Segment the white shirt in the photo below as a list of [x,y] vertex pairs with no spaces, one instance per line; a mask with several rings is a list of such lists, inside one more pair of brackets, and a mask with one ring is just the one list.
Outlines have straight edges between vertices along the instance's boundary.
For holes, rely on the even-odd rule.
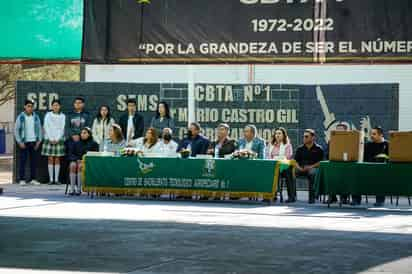
[[65,114],[61,113],[56,114],[52,112],[48,112],[45,117],[44,120],[44,125],[45,139],[51,141],[58,141],[62,139],[63,139],[65,126]]
[[110,137],[109,138],[109,133],[110,129],[114,123],[114,119],[112,118],[111,117],[109,123],[107,123],[107,120],[101,120],[99,121],[96,117],[93,122],[92,128],[92,132],[93,138],[98,144],[103,144],[106,139],[107,141]]
[[281,142],[279,149],[279,155],[277,156],[282,157],[284,157],[285,159],[286,155],[286,145],[282,143]]
[[252,141],[248,142],[246,142],[245,149],[252,151],[253,143],[253,138]]
[[145,146],[143,142],[144,142],[144,137],[141,137],[133,141],[133,145],[139,150],[144,152],[142,153],[161,153],[160,146],[160,142],[157,142],[156,144],[149,148]]
[[133,120],[134,116],[129,116],[127,127],[127,134],[126,138],[128,142],[129,141],[133,139],[134,137],[134,125]]
[[159,143],[159,147],[162,154],[169,155],[177,154],[176,153],[178,147],[178,145],[175,141],[171,140],[170,140],[168,144],[165,144],[163,140],[162,139]]
[[25,119],[25,141],[28,142],[34,142],[36,141],[35,126],[34,120],[34,116],[33,114],[29,116],[29,115],[26,114]]

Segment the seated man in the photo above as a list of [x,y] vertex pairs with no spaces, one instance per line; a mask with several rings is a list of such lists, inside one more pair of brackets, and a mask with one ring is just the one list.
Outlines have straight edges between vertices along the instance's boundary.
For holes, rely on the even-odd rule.
[[252,125],[247,125],[244,129],[244,138],[240,139],[238,143],[239,145],[239,149],[242,150],[247,150],[256,153],[258,159],[264,159],[265,151],[265,141],[257,136],[257,131],[256,126]]
[[[371,129],[370,142],[365,143],[364,156],[364,162],[384,162],[386,158],[380,158],[376,156],[384,155],[388,156],[389,152],[389,143],[384,139],[383,130],[381,127],[375,127]],[[376,202],[373,206],[379,207],[383,206],[385,201],[385,196],[376,196]],[[361,201],[361,195],[352,195],[352,201],[351,205],[360,205]]]
[[319,166],[324,157],[324,151],[319,145],[315,143],[315,131],[311,129],[305,129],[304,134],[303,145],[297,148],[296,153],[294,157],[297,163],[296,168],[296,175],[306,177],[309,181],[309,203],[315,203],[315,199],[314,184],[316,173]]
[[233,140],[228,137],[230,128],[229,125],[223,123],[218,126],[218,131],[217,135],[218,139],[209,145],[208,154],[212,155],[216,158],[224,158],[225,155],[229,155],[233,153],[236,149],[237,148],[237,144],[235,140]]
[[191,123],[188,130],[187,137],[184,138],[179,145],[177,149],[177,153],[184,149],[189,149],[191,152],[191,156],[195,158],[197,154],[206,154],[209,146],[210,141],[204,136],[200,134],[201,128],[199,123],[194,122],[192,123]]

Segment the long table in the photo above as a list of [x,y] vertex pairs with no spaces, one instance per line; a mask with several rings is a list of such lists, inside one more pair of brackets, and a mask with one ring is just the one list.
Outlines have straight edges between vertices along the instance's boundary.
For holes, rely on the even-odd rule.
[[412,196],[412,163],[368,163],[346,162],[332,162],[326,161],[320,163],[319,170],[315,180],[315,188],[318,195],[322,195],[326,194],[333,195],[342,194],[347,195],[351,194],[355,195],[406,196]]
[[286,161],[279,162],[270,160],[243,160],[160,158],[118,157],[85,156],[84,161],[84,179],[83,190],[88,192],[99,193],[132,194],[136,193],[145,194],[151,194],[200,195],[208,197],[243,197],[271,199],[275,196],[277,188],[279,175],[281,171],[290,167],[291,163]]

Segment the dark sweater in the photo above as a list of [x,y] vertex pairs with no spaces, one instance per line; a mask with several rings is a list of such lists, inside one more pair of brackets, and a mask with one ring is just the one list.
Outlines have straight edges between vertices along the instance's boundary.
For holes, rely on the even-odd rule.
[[92,122],[92,118],[89,112],[85,111],[79,113],[72,111],[66,115],[66,123],[65,127],[66,131],[66,138],[68,139],[72,136],[76,134],[80,134],[81,129],[85,127],[91,127]]
[[182,149],[186,149],[189,145],[190,143],[191,147],[191,156],[195,158],[197,154],[206,154],[209,146],[209,140],[205,137],[201,135],[197,135],[194,139],[190,138],[186,138],[182,140],[178,147],[177,152],[181,151]]
[[[226,155],[232,154],[237,148],[238,146],[237,142],[234,140],[226,138],[219,150],[218,154],[219,158],[223,158]],[[215,148],[217,144],[218,146],[218,141],[217,141],[210,143],[209,149],[213,149],[213,156],[215,153]]]
[[383,154],[388,155],[389,153],[389,143],[386,141],[381,142],[383,143],[379,143],[369,142],[365,144],[364,157],[364,162],[382,162],[385,160],[380,159],[376,159],[376,155]]
[[76,149],[75,149],[78,142],[74,142],[70,137],[65,143],[66,155],[66,159],[70,162],[80,160],[76,153]]
[[83,156],[89,151],[99,151],[99,145],[91,138],[85,141],[83,140],[76,142],[72,141],[71,139],[66,142],[66,156],[68,161],[75,161],[82,160]]
[[[142,137],[144,132],[144,120],[143,116],[142,116],[136,112],[133,118],[134,130],[134,134],[133,139],[136,139]],[[119,124],[121,127],[124,138],[127,139],[127,130],[129,115],[130,114],[126,113],[125,114],[121,116],[119,120]]]

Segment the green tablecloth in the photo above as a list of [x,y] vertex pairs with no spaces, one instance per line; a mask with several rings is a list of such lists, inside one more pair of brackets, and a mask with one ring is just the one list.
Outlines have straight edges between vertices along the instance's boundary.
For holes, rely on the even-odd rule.
[[120,193],[140,192],[157,193],[181,193],[185,191],[190,193],[202,195],[216,195],[216,193],[228,193],[232,196],[250,197],[259,195],[263,195],[267,198],[273,197],[276,192],[279,170],[287,168],[289,164],[266,160],[237,160],[203,159],[157,158],[117,157],[107,157],[85,156],[85,177],[84,190],[88,191]]
[[321,162],[315,182],[315,188],[318,194],[344,194],[367,195],[376,195],[387,196],[391,195],[398,196],[412,196],[412,163],[365,163],[331,162]]

